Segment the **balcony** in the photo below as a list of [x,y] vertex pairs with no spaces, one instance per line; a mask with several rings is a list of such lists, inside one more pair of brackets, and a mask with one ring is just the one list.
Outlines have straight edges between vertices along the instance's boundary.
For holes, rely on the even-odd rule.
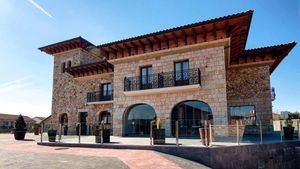
[[198,69],[190,69],[178,72],[173,71],[171,72],[164,72],[145,76],[125,77],[124,82],[124,94],[129,96],[132,95],[152,94],[168,92],[174,91],[187,90],[197,89],[200,88],[201,82],[201,74],[200,69],[196,68]]
[[87,93],[87,104],[105,104],[112,103],[113,101],[113,90],[108,90],[110,91],[103,92],[99,91],[95,92],[91,92]]

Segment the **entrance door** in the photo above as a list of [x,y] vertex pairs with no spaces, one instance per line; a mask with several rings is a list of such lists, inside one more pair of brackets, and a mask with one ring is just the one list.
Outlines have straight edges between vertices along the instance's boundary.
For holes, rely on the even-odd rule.
[[79,121],[81,125],[81,135],[87,135],[87,122],[86,118],[88,115],[88,113],[86,112],[80,112],[79,117]]

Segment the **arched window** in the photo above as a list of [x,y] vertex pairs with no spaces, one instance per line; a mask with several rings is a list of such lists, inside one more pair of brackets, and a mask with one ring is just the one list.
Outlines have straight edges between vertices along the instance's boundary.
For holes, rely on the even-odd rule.
[[125,115],[124,130],[124,135],[127,136],[149,136],[150,132],[150,124],[152,120],[156,118],[156,114],[154,109],[149,105],[145,104],[136,104],[138,105],[134,105],[129,108]]
[[186,137],[199,137],[199,128],[204,126],[204,121],[207,120],[211,120],[212,118],[212,112],[210,106],[202,101],[193,100],[191,101],[184,101],[179,103],[173,108],[171,116],[172,120],[171,121],[172,135],[175,136],[175,122],[178,121],[179,125],[179,136]]

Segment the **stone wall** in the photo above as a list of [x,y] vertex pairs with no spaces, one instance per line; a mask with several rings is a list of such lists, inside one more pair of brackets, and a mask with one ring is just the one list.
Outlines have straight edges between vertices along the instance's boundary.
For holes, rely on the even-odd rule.
[[269,66],[261,66],[257,67],[242,67],[228,70],[226,75],[227,77],[227,93],[228,113],[229,111],[229,107],[232,106],[252,105],[256,107],[255,108],[257,120],[262,120],[262,124],[270,124],[270,120],[272,120],[272,107],[271,94],[270,79]]
[[[79,120],[78,112],[88,112],[87,122],[90,123],[98,122],[99,113],[103,111],[107,111],[112,112],[112,103],[108,104],[86,105],[86,97],[88,92],[99,91],[101,83],[113,83],[113,74],[110,73],[98,75],[79,78],[74,79],[70,74],[66,73],[62,73],[61,66],[62,63],[71,60],[73,66],[99,61],[99,58],[89,55],[89,53],[80,49],[72,50],[72,51],[59,54],[54,56],[54,65],[53,86],[52,107],[52,111],[51,122],[58,124],[58,121],[61,114],[67,113],[68,117],[68,126],[75,126],[75,123]],[[74,133],[75,131],[75,127],[69,127],[69,132]]]
[[[221,123],[227,123],[227,110],[226,87],[225,58],[224,48],[223,46],[217,47],[199,50],[156,57],[153,58],[137,59],[133,61],[114,64],[114,115],[113,119],[114,127],[114,135],[122,135],[123,121],[123,117],[127,108],[135,104],[144,103],[151,105],[155,110],[157,115],[165,125],[167,135],[170,135],[170,119],[172,108],[181,101],[190,100],[199,100],[208,103],[212,110],[214,117],[214,121],[216,124]],[[202,86],[195,91],[175,92],[135,96],[126,96],[124,93],[124,77],[139,76],[140,66],[152,65],[153,73],[169,72],[174,70],[174,61],[186,60],[189,59],[189,68],[199,68],[201,71],[201,78]]]

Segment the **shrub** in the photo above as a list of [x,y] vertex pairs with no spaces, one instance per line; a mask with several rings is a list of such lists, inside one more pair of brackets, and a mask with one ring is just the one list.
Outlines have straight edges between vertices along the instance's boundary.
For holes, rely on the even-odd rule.
[[22,115],[19,115],[15,123],[15,129],[20,130],[25,130],[26,128],[26,124]]
[[285,123],[287,127],[292,127],[293,125],[293,121],[289,118],[285,120]]

